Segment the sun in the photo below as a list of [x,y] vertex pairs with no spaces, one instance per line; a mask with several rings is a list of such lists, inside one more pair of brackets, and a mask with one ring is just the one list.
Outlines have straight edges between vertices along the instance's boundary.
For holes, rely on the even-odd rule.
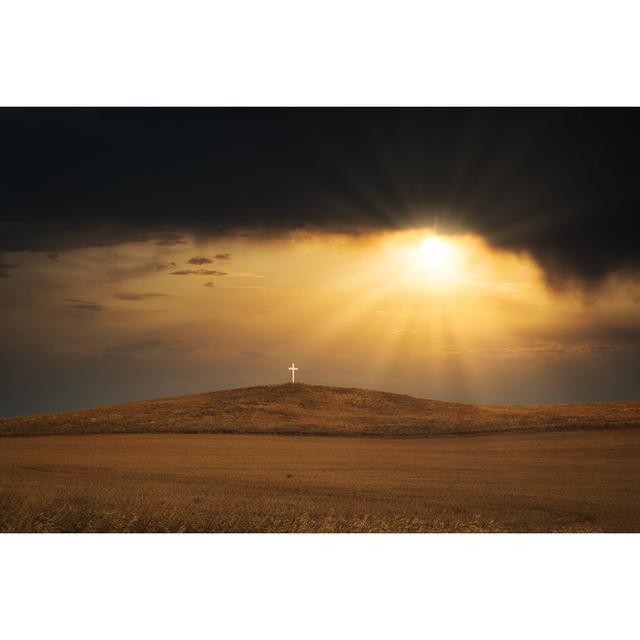
[[475,237],[460,234],[450,235],[440,234],[430,229],[417,229],[385,234],[382,239],[383,255],[380,264],[386,273],[380,277],[391,286],[412,287],[418,292],[434,289],[445,290],[454,293],[476,279],[477,265],[473,265],[473,256],[485,257],[484,245]]
[[420,261],[430,273],[442,275],[452,268],[453,254],[451,243],[441,237],[436,235],[432,235],[424,239],[420,245],[418,251],[418,257]]

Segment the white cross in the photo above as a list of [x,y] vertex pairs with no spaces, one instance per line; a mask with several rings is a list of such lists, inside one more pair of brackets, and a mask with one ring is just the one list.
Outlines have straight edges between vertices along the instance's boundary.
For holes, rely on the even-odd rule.
[[292,362],[290,367],[287,369],[291,371],[291,383],[295,383],[295,371],[299,370],[298,369],[293,362]]

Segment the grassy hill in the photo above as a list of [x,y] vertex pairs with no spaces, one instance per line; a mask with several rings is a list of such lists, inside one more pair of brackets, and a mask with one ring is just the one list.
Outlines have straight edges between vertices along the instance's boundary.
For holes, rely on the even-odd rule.
[[284,384],[220,391],[180,397],[148,400],[70,412],[0,419],[0,435],[72,435],[114,433],[232,433],[414,437],[441,435],[465,435],[511,431],[604,429],[640,427],[640,402],[631,402],[530,406],[499,406],[477,405],[420,399],[405,395],[350,388]]

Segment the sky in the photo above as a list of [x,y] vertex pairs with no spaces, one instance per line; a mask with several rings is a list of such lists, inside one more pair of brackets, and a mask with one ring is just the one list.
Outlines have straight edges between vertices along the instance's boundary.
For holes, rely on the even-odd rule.
[[0,109],[1,159],[0,314],[0,416],[55,411],[147,398],[287,381],[290,361],[296,360],[300,382],[379,389],[438,399],[488,403],[551,403],[640,399],[640,252],[637,247],[640,163],[637,152],[640,113],[630,109],[63,109]]

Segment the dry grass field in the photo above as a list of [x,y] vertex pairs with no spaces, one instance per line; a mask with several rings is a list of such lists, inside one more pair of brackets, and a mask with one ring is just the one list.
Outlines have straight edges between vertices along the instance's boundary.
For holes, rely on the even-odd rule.
[[0,532],[367,532],[640,531],[640,403],[505,407],[439,402],[380,392],[295,384],[225,391],[57,414],[0,419]]
[[640,433],[616,429],[609,431],[557,432],[417,439],[298,437],[262,435],[196,435],[154,434],[0,438],[0,532],[369,532],[640,531]]
[[220,391],[181,397],[141,401],[71,412],[0,419],[0,435],[26,435],[130,433],[239,433],[294,435],[332,435],[418,437],[514,431],[573,430],[640,427],[640,402],[632,402],[528,406],[489,406],[426,400],[403,395],[361,389],[286,384]]

